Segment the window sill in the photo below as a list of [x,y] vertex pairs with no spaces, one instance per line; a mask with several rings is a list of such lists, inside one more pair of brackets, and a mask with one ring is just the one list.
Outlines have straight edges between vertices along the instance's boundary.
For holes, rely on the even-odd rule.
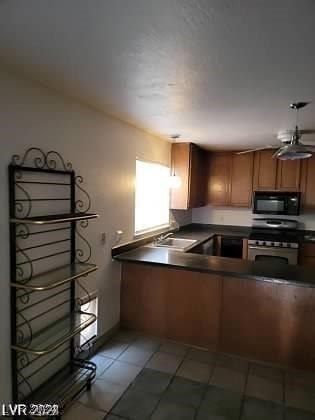
[[143,239],[147,237],[161,233],[161,234],[167,232],[172,229],[172,228],[171,224],[166,224],[168,225],[165,225],[150,229],[144,231],[136,232],[134,235],[134,239]]

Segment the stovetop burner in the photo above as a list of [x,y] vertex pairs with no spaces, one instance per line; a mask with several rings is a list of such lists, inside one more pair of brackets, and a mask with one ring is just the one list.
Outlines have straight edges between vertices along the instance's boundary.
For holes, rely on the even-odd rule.
[[277,219],[253,219],[253,225],[252,230],[249,236],[249,244],[252,245],[258,246],[277,247],[298,248],[298,222],[293,220]]

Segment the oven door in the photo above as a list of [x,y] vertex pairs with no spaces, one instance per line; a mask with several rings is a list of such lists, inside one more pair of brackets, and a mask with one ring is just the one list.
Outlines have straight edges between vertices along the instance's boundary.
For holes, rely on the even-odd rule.
[[293,248],[270,247],[250,245],[248,247],[248,259],[254,261],[263,261],[269,263],[275,262],[281,264],[285,264],[296,265],[298,261],[298,250]]

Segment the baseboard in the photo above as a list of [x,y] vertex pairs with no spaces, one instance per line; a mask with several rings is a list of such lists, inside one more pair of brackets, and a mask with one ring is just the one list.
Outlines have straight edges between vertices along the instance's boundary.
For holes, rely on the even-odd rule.
[[103,346],[117,334],[120,329],[120,322],[118,322],[118,323],[104,334],[100,336],[96,337],[89,349],[81,351],[79,358],[86,359],[90,358],[97,353],[99,349]]

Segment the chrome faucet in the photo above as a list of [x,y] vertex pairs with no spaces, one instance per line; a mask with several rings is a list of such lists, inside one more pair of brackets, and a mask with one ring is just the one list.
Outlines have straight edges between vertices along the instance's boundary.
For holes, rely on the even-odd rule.
[[159,237],[155,238],[154,243],[157,244],[158,244],[169,237],[169,236],[173,235],[173,232],[172,232],[165,234],[161,234]]

